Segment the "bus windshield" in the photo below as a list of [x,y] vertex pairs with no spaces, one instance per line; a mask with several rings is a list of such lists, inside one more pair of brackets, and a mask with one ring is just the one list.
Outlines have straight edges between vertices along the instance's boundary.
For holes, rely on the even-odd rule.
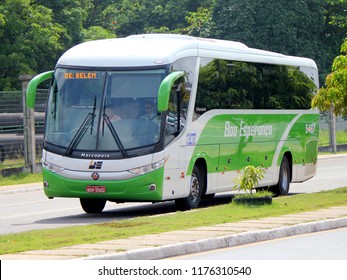
[[116,152],[125,157],[129,156],[127,151],[156,144],[160,139],[161,114],[157,112],[157,97],[159,85],[166,73],[165,69],[126,71],[98,71],[57,68],[55,72],[53,83],[51,87],[46,116],[45,143],[61,149],[64,155],[69,156],[75,151],[86,153],[96,152],[109,153]]

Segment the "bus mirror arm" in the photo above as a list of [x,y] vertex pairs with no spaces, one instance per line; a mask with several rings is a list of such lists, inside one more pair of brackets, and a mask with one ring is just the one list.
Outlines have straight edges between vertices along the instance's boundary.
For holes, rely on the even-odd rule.
[[176,80],[185,75],[184,71],[176,71],[171,73],[167,76],[164,79],[161,83],[159,87],[158,94],[158,112],[163,112],[168,110],[169,97],[170,95],[171,89]]
[[53,77],[53,72],[55,71],[51,70],[53,71],[48,71],[37,75],[33,78],[30,81],[27,88],[26,95],[26,103],[27,107],[32,108],[34,108],[37,89],[38,85],[42,83],[44,81],[49,79]]

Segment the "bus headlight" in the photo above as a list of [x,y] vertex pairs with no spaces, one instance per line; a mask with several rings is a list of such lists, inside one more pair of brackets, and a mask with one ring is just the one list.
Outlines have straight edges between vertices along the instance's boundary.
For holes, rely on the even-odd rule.
[[54,173],[58,173],[64,170],[66,169],[64,168],[59,166],[51,163],[45,162],[47,161],[42,161],[42,164],[44,168]]
[[164,165],[165,161],[165,159],[162,160],[158,162],[143,166],[128,170],[130,172],[137,175],[142,175],[151,172],[160,168]]

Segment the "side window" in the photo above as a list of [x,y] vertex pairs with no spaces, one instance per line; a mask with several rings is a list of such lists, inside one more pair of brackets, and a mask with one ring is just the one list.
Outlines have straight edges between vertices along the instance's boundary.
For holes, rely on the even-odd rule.
[[252,103],[249,98],[250,88],[253,81],[252,77],[255,67],[243,62],[236,62],[224,60],[202,58],[200,67],[197,94],[195,108],[195,116],[197,118],[206,112],[213,109],[248,109],[252,108]]
[[303,72],[299,68],[294,66],[258,64],[253,64],[256,70],[254,77],[255,82],[252,86],[251,90],[253,107],[256,109],[309,109],[311,106],[311,100],[316,88],[314,82]]
[[185,126],[184,125],[185,121],[187,118],[188,109],[191,95],[191,90],[194,77],[195,73],[195,69],[197,61],[197,57],[187,57],[182,59],[181,59],[174,62],[172,66],[171,71],[184,71],[185,73],[184,78],[177,83],[176,88],[179,83],[180,85],[180,107],[181,125]]
[[316,89],[314,82],[304,73],[298,67],[290,66],[265,64],[202,58],[200,67],[196,101],[195,106],[195,119],[210,110],[215,109],[306,109],[310,108],[310,101]]
[[186,117],[189,100],[190,91],[187,89],[186,84],[184,78],[183,78],[176,81],[173,86],[170,94],[167,114],[166,118],[165,137],[165,143],[167,144],[173,140],[184,128],[186,123]]

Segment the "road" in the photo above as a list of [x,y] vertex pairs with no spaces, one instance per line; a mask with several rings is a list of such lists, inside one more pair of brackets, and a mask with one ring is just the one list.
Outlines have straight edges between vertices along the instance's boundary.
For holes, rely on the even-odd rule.
[[[93,215],[84,213],[79,204],[79,199],[74,199],[56,198],[52,200],[47,199],[42,191],[22,192],[8,194],[4,194],[0,192],[0,234],[13,233],[37,229],[53,228],[77,225],[88,225],[86,224],[109,222],[118,219],[128,219],[132,217],[172,213],[176,211],[175,204],[171,202],[153,204],[149,203],[135,203],[117,204],[108,202],[104,211],[100,214]],[[347,155],[337,158],[319,160],[317,175],[309,181],[299,184],[291,184],[290,191],[291,194],[313,192],[347,186]],[[203,206],[217,205],[222,204],[229,203],[231,199],[231,194],[219,194],[214,200],[203,202]]]
[[279,239],[272,240],[264,242],[253,243],[241,246],[199,253],[197,254],[183,256],[174,258],[177,260],[347,260],[347,228],[340,228],[340,229],[325,231]]
[[347,155],[341,155],[341,156],[321,158],[318,163],[317,173],[316,176],[307,181],[303,183],[295,183],[290,185],[290,194],[301,193],[307,193],[338,188],[347,186]]
[[127,219],[139,216],[161,214],[175,211],[175,206],[173,202],[156,204],[146,203],[132,203],[122,204],[108,203],[102,214],[85,214],[81,208],[78,199],[57,198],[50,200],[44,195],[42,191],[35,191],[31,192],[26,192],[3,195],[0,194],[0,234],[13,233],[38,229],[45,229],[79,225],[86,225],[94,223],[100,223],[109,222],[118,219],[118,220]]

